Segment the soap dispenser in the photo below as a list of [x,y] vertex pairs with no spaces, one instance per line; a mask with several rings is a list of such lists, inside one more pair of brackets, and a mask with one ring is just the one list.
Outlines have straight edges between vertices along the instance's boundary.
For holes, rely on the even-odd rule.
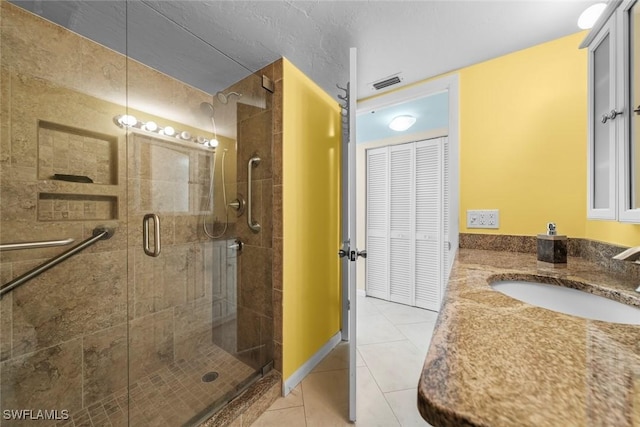
[[557,235],[557,228],[555,223],[551,222],[547,224],[547,230],[546,234],[537,234],[537,259],[543,262],[555,264],[567,264],[567,235]]

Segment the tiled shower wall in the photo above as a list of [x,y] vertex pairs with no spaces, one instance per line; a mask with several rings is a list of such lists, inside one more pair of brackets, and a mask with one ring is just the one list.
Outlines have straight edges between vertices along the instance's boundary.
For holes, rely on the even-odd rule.
[[[278,94],[267,93],[260,80],[242,81],[231,89],[252,93],[256,91],[266,94],[264,104],[252,105],[238,103],[237,117],[238,121],[238,143],[237,166],[238,192],[247,198],[248,193],[248,160],[256,155],[262,160],[252,171],[252,218],[262,226],[259,232],[252,231],[248,226],[246,214],[239,218],[236,227],[238,237],[244,244],[243,249],[238,258],[238,351],[241,358],[250,365],[260,367],[277,358],[274,354],[274,328],[279,327],[274,322],[273,280],[272,282],[274,253],[273,246],[274,189],[272,153],[273,147],[273,124],[277,110],[276,105]],[[256,73],[273,81],[274,71],[277,67],[276,63],[264,68]],[[274,365],[278,368],[278,360]]]
[[[123,113],[128,98],[145,93],[173,109],[192,109],[202,101],[211,102],[210,96],[19,9],[1,0],[2,26],[0,153],[0,231],[3,243],[72,237],[78,242],[89,237],[96,226],[108,225],[117,231],[110,240],[102,241],[0,299],[0,369],[2,408],[52,408],[49,402],[72,412],[90,406],[146,374],[208,347],[212,341],[212,327],[237,313],[240,334],[236,348],[251,366],[260,366],[271,359],[273,351],[273,317],[271,284],[273,255],[271,225],[273,175],[269,159],[271,152],[272,102],[238,104],[238,161],[238,191],[246,193],[246,162],[255,149],[265,160],[256,170],[254,216],[264,227],[257,235],[239,227],[238,234],[247,244],[238,259],[238,295],[213,282],[216,248],[202,232],[201,214],[208,186],[210,152],[189,148],[138,135],[126,135],[113,123],[113,117]],[[61,247],[35,250],[4,252],[0,255],[0,281],[6,282],[61,252]],[[160,214],[163,232],[161,257],[151,258],[142,254],[140,233],[142,216],[150,211]],[[230,148],[227,167],[230,194],[235,194],[235,140],[222,138],[220,150]],[[233,88],[243,92],[246,100],[264,97],[260,81],[252,75]],[[94,183],[69,182],[50,179],[53,174],[88,175]],[[231,224],[223,238],[234,236],[236,215],[230,214]],[[185,127],[198,135],[204,131]],[[247,227],[244,216],[237,221]]]

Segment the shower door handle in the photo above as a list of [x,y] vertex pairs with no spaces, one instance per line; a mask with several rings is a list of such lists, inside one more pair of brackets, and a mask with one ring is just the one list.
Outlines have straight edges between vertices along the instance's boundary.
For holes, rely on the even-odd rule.
[[[145,254],[152,257],[156,257],[160,255],[161,249],[160,224],[160,220],[158,214],[146,214],[143,218],[143,247]],[[153,219],[154,227],[154,247],[152,251],[150,247],[149,232],[149,224]]]
[[248,183],[247,212],[247,222],[250,229],[255,232],[259,232],[261,229],[261,225],[258,223],[253,221],[252,216],[252,169],[260,163],[261,159],[257,156],[253,156],[253,157],[249,159],[248,164],[247,177]]

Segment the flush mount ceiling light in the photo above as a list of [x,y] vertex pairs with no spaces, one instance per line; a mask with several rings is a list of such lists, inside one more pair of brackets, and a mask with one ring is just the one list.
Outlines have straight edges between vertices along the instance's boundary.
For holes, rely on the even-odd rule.
[[416,122],[416,118],[410,115],[400,115],[393,118],[393,120],[389,124],[389,128],[395,131],[404,131],[410,128]]
[[606,3],[596,3],[587,8],[580,16],[578,19],[578,27],[581,29],[591,29],[594,25],[606,7]]

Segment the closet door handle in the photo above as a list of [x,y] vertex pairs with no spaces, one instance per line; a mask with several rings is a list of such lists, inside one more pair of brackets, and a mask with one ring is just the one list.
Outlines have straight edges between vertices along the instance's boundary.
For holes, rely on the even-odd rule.
[[[161,249],[160,224],[160,220],[157,214],[150,213],[145,215],[143,219],[143,247],[145,254],[152,257],[156,257],[160,255]],[[149,232],[149,223],[153,220],[154,226],[154,247],[152,251],[150,247]]]
[[640,106],[639,104],[637,108],[633,110],[637,115],[640,115]]

